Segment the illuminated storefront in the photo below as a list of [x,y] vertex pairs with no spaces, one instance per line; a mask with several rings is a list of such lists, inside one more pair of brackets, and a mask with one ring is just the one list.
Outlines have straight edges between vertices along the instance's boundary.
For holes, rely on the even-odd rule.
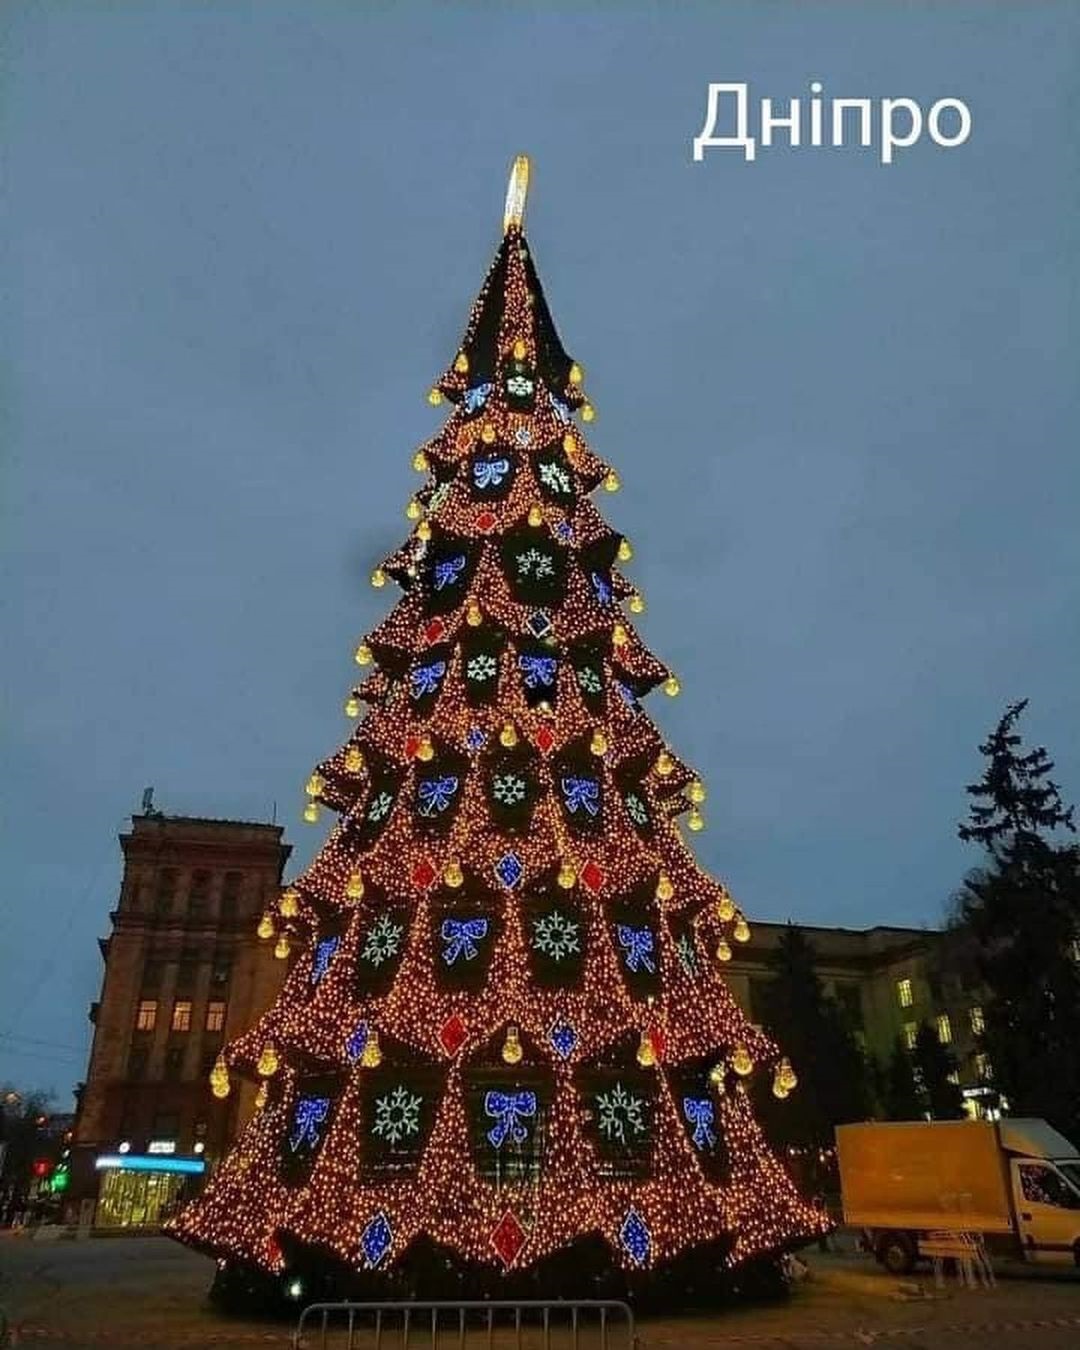
[[100,1175],[100,1186],[94,1222],[96,1227],[130,1227],[157,1226],[169,1218],[179,1204],[190,1196],[207,1168],[203,1158],[156,1154],[116,1154],[100,1155],[94,1164]]

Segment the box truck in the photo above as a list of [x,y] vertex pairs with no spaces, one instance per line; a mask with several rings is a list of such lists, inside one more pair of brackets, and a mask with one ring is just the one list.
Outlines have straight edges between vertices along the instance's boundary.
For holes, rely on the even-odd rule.
[[932,1233],[963,1232],[982,1236],[988,1254],[1041,1263],[1080,1263],[1080,1159],[1077,1148],[1042,1120],[1017,1118],[988,1121],[875,1122],[838,1126],[836,1131],[844,1223],[863,1230],[878,1261],[894,1274],[908,1273],[922,1254],[920,1243],[932,1245]]

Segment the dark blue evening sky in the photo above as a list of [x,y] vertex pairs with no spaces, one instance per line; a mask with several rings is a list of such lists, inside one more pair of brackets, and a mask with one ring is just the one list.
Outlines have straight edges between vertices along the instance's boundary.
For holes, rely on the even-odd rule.
[[[452,353],[498,237],[508,164],[522,150],[535,160],[527,226],[551,307],[600,412],[590,439],[620,469],[625,491],[599,505],[637,547],[628,570],[650,602],[642,633],[684,679],[681,699],[652,698],[654,715],[711,788],[698,852],[755,917],[847,925],[934,924],[974,854],[954,838],[979,740],[1010,698],[1031,696],[1024,733],[1052,749],[1067,796],[1079,797],[1077,252],[1080,7],[1070,4],[355,5],[15,3],[3,7],[6,215],[0,331],[7,356],[3,823],[6,897],[0,922],[0,1078],[65,1090],[82,1075],[105,932],[121,869],[116,836],[148,783],[167,812],[285,820],[302,862],[322,835],[298,819],[310,766],[343,739],[353,644],[391,600],[366,584],[371,565],[405,536],[413,450],[439,422],[423,395]],[[874,150],[772,148],[751,165],[729,150],[691,162],[709,80],[748,82],[755,97],[805,97],[814,78],[833,96],[963,97],[974,113],[971,141],[952,151],[921,143],[882,168]]]

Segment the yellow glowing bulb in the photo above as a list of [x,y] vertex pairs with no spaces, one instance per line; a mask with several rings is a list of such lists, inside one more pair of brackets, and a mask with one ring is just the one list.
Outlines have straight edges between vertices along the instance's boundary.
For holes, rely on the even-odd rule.
[[677,677],[673,675],[669,675],[665,681],[663,687],[666,694],[671,697],[675,697],[680,693],[681,687],[680,683]]
[[583,370],[576,362],[571,365],[569,372],[569,382],[573,385],[580,385],[583,381]]
[[699,832],[703,830],[705,826],[705,821],[703,815],[695,807],[690,810],[687,819],[687,825],[690,830],[694,832]]
[[702,781],[694,779],[688,786],[687,791],[687,797],[693,804],[698,805],[704,802],[706,798],[706,791]]
[[428,541],[431,537],[431,527],[427,520],[423,520],[417,525],[416,534],[419,539],[423,541]]
[[523,360],[527,352],[527,348],[525,342],[519,338],[513,343],[513,355],[516,360]]
[[563,863],[560,867],[557,877],[557,882],[560,887],[564,889],[571,889],[576,883],[577,878],[575,870],[569,863]]
[[350,873],[346,886],[346,895],[349,900],[358,900],[362,898],[364,894],[364,885],[361,872],[357,869],[353,869]]
[[268,1084],[264,1081],[260,1085],[255,1097],[254,1106],[256,1110],[261,1110],[265,1107],[268,1097]]
[[733,1068],[738,1075],[744,1077],[749,1075],[753,1070],[753,1061],[745,1046],[739,1044],[733,1053],[731,1062]]
[[319,808],[317,803],[313,800],[309,800],[305,806],[303,812],[303,818],[305,822],[313,824],[317,822],[319,818]]
[[606,491],[610,493],[618,491],[621,485],[620,479],[614,470],[610,470],[605,477],[603,481],[603,486]]
[[446,885],[454,889],[458,888],[463,884],[464,876],[461,866],[456,860],[451,860],[447,865],[444,871],[444,881]]
[[416,472],[426,472],[429,468],[429,461],[426,453],[422,450],[418,450],[413,457],[412,466]]
[[267,940],[274,935],[274,929],[273,922],[269,914],[264,913],[260,919],[257,928],[257,936],[262,940]]
[[566,454],[572,459],[576,457],[580,449],[580,447],[573,433],[569,432],[564,435],[563,442],[563,448]]
[[459,351],[454,362],[454,370],[458,373],[464,374],[468,372],[469,368],[469,363],[467,355],[464,351]]
[[779,1078],[774,1078],[772,1089],[773,1095],[779,1100],[785,1100],[789,1095],[789,1089],[787,1089]]
[[594,420],[596,415],[594,407],[589,403],[585,403],[581,409],[581,415],[584,422],[590,423]]
[[371,665],[373,659],[373,655],[371,649],[367,643],[361,642],[357,647],[354,654],[354,658],[357,664],[361,666]]
[[614,645],[618,647],[625,646],[628,642],[628,632],[624,625],[620,623],[616,623],[613,628],[612,639]]
[[490,444],[494,442],[496,438],[496,432],[494,426],[489,423],[484,425],[481,431],[481,439],[486,444]]
[[279,910],[283,917],[289,918],[296,917],[299,912],[299,893],[295,888],[289,887],[282,894],[279,901]]
[[351,718],[356,718],[360,715],[361,709],[361,704],[359,699],[354,693],[346,699],[344,706],[344,710],[347,716]]
[[715,954],[718,960],[722,962],[727,962],[731,960],[732,956],[732,950],[726,939],[722,938],[718,941]]
[[655,1066],[657,1059],[653,1042],[650,1035],[647,1031],[642,1033],[636,1057],[639,1065],[646,1068]]
[[517,744],[518,738],[516,730],[512,723],[506,723],[501,730],[499,738],[502,745],[506,748],[512,748]]
[[726,922],[734,918],[736,911],[734,903],[729,895],[725,894],[717,904],[717,912],[718,916],[721,920]]
[[385,586],[387,578],[385,572],[381,567],[377,567],[372,573],[370,579],[372,587],[381,588]]
[[674,888],[672,883],[665,873],[661,873],[659,877],[655,893],[657,899],[664,901],[670,900],[674,894]]
[[289,944],[286,937],[282,934],[279,938],[274,948],[274,955],[276,959],[283,960],[289,956],[290,950]]
[[534,504],[530,509],[528,515],[528,522],[530,526],[537,527],[543,523],[543,513],[540,506]]
[[407,518],[414,521],[419,519],[423,513],[421,505],[416,498],[411,498],[407,505],[405,512]]
[[346,750],[344,760],[344,765],[347,772],[351,773],[358,773],[364,768],[364,758],[362,752],[358,746],[350,745]]
[[733,931],[733,936],[737,942],[742,943],[749,942],[751,935],[751,930],[744,916],[740,916],[736,922]]
[[262,1049],[257,1063],[256,1070],[261,1077],[267,1078],[273,1076],[279,1068],[279,1060],[275,1048],[271,1043],[267,1043]]
[[792,1091],[798,1084],[798,1078],[789,1060],[785,1057],[780,1060],[777,1070],[777,1079],[787,1092]]
[[438,406],[442,401],[443,397],[441,391],[434,386],[429,392],[427,396],[429,404],[433,406]]
[[523,1054],[523,1049],[516,1026],[509,1026],[501,1052],[502,1060],[509,1064],[515,1064],[521,1061]]
[[225,1099],[229,1094],[231,1086],[226,1062],[223,1054],[219,1053],[215,1061],[209,1077],[212,1094],[216,1099]]
[[640,614],[644,612],[646,607],[643,597],[639,593],[635,593],[630,596],[628,604],[630,611],[635,614]]
[[663,751],[658,755],[655,765],[656,771],[659,776],[664,777],[670,776],[674,769],[674,760],[668,751]]
[[483,621],[483,615],[480,606],[475,600],[470,600],[466,612],[466,621],[469,626],[477,627],[481,625]]
[[632,547],[627,539],[623,538],[618,545],[617,556],[620,561],[629,561],[633,556],[633,552]]
[[416,758],[423,762],[429,762],[434,756],[434,746],[429,736],[423,736],[420,741],[416,753]]
[[317,797],[323,790],[325,783],[321,775],[317,773],[313,773],[307,781],[305,789],[306,793],[309,797]]
[[606,754],[608,747],[608,743],[606,737],[602,731],[597,730],[593,732],[590,743],[590,747],[591,753],[597,756],[602,756]]
[[361,1067],[370,1068],[378,1067],[382,1060],[382,1053],[379,1044],[377,1031],[370,1031],[360,1058]]

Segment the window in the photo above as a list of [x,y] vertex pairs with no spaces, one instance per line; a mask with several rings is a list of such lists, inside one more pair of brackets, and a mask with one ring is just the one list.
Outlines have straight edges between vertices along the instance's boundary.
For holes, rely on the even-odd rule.
[[196,981],[197,969],[197,959],[193,953],[183,951],[177,968],[176,989],[182,992],[187,992],[193,989]]
[[136,1029],[142,1031],[152,1031],[156,1024],[157,1000],[141,1000],[138,1006],[136,1021]]
[[154,1114],[152,1135],[154,1139],[169,1140],[177,1139],[179,1132],[179,1115],[174,1112]]
[[903,1026],[903,1038],[905,1046],[908,1050],[914,1050],[915,1048],[918,1030],[918,1025],[914,1022],[906,1022]]
[[983,1010],[981,1006],[975,1005],[969,1009],[970,1024],[972,1033],[976,1035],[984,1034],[985,1026]]
[[178,1000],[174,1003],[172,1016],[171,1027],[172,1031],[186,1032],[190,1030],[192,1005],[191,1000]]
[[146,1076],[148,1061],[148,1052],[146,1048],[141,1046],[132,1049],[129,1055],[128,1066],[128,1077],[133,1081],[142,1081]]
[[1067,1209],[1080,1208],[1080,1197],[1068,1187],[1062,1177],[1053,1169],[1045,1165],[1024,1163],[1019,1165],[1022,1192],[1025,1200],[1031,1203],[1042,1204]]
[[913,997],[912,984],[910,979],[906,978],[897,981],[896,985],[898,1001],[901,1008],[910,1008],[913,1004]]
[[837,1001],[842,1009],[849,1026],[853,1029],[862,1028],[863,1022],[860,987],[853,983],[841,983],[836,986],[836,995]]
[[147,959],[144,964],[142,976],[142,990],[157,990],[161,986],[162,968],[162,962],[158,959]]
[[193,919],[201,919],[207,916],[209,909],[209,899],[212,876],[210,872],[204,870],[200,870],[193,873],[188,898],[188,916]]
[[211,974],[211,983],[218,986],[228,984],[231,973],[231,958],[228,953],[217,953],[214,958]]
[[213,1000],[208,1003],[206,1013],[205,1030],[209,1032],[219,1032],[223,1030],[225,1018],[226,1005],[224,1001],[218,1000]]
[[222,922],[232,922],[238,916],[240,893],[243,880],[243,873],[236,871],[229,871],[224,874],[222,889],[220,914]]
[[171,913],[177,885],[178,875],[177,869],[169,867],[160,869],[157,876],[157,885],[154,904],[155,913],[160,916],[166,916]]
[[948,1014],[943,1013],[938,1015],[935,1020],[937,1034],[939,1041],[942,1045],[949,1045],[952,1041],[952,1036],[951,1023]]
[[957,1086],[960,1084],[960,1076],[958,1070],[954,1070],[947,1074],[947,1081]]
[[179,1047],[172,1047],[167,1050],[165,1060],[165,1077],[167,1081],[177,1081],[181,1078],[183,1066],[183,1049]]
[[988,1055],[984,1053],[976,1053],[974,1056],[974,1062],[977,1076],[980,1081],[987,1082],[991,1080],[992,1076],[992,1069]]

